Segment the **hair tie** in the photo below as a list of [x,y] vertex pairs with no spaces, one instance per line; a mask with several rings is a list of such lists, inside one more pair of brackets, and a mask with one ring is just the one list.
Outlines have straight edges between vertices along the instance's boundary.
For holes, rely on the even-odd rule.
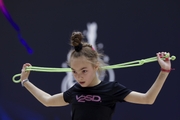
[[78,43],[80,44],[74,47],[76,52],[80,52],[81,51],[83,46],[82,43]]

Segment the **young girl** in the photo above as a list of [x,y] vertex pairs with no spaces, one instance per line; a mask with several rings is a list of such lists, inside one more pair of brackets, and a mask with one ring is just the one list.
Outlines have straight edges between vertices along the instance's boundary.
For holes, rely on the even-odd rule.
[[77,82],[68,90],[66,92],[53,95],[49,95],[32,84],[28,79],[30,71],[25,71],[26,66],[32,66],[28,63],[24,64],[22,69],[21,76],[21,84],[38,100],[45,106],[64,106],[70,104],[72,105],[72,120],[111,120],[112,114],[115,108],[116,102],[128,102],[140,104],[153,104],[165,81],[171,69],[171,64],[169,59],[163,60],[160,58],[167,54],[166,52],[157,53],[157,57],[161,70],[156,80],[150,89],[145,93],[141,93],[128,89],[124,86],[116,82],[112,82],[102,81],[98,78],[97,72],[101,70],[102,62],[100,58],[100,54],[93,49],[91,45],[87,43],[82,41],[83,40],[83,36],[81,32],[73,32],[71,38],[71,45],[75,48],[71,52],[70,60],[69,61],[69,65],[73,71],[73,75]]

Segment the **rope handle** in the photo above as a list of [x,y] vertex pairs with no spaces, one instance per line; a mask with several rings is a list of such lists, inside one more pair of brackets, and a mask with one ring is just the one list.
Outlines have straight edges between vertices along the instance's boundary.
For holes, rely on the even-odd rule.
[[[143,64],[157,61],[157,57],[152,57],[150,58],[143,59],[141,60],[137,60],[129,62],[127,62],[119,64],[104,66],[103,65],[102,69],[112,69],[125,68],[139,66],[143,65]],[[70,72],[72,71],[71,68],[58,68],[42,67],[32,66],[28,66],[27,68],[26,66],[26,71],[30,71],[43,72]],[[17,74],[13,76],[12,79],[14,83],[18,83],[21,82],[19,78],[19,80],[14,79],[17,77],[20,77],[21,75],[22,74]],[[169,57],[169,61],[170,60],[175,60],[176,58],[176,56],[171,56],[170,58],[168,53],[167,55],[166,53],[165,57],[164,57],[160,59],[167,60],[165,59]]]

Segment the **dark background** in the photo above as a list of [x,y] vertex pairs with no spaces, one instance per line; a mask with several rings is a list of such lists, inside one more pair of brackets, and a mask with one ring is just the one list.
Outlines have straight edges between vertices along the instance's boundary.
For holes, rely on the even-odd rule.
[[[35,66],[58,67],[62,67],[62,63],[67,60],[67,54],[70,49],[69,40],[71,33],[75,30],[83,31],[87,29],[87,23],[97,22],[98,27],[96,44],[101,43],[104,45],[103,50],[106,55],[110,57],[109,64],[115,64],[155,56],[158,51],[167,51],[176,56],[176,60],[172,62],[172,68],[177,69],[171,72],[157,99],[153,105],[140,105],[128,103],[117,103],[116,110],[113,116],[113,120],[180,120],[180,99],[179,94],[180,90],[179,85],[179,68],[180,66],[179,59],[180,19],[180,7],[179,0],[169,0],[159,1],[131,0],[55,0],[51,1],[47,0],[20,0],[16,1],[12,0],[4,0],[6,7],[14,20],[19,25],[23,37],[34,51],[33,54],[29,54],[19,41],[16,32],[3,15],[4,14],[0,13],[0,96],[0,120],[70,120],[71,111],[70,106],[60,107],[45,107],[39,102],[24,88],[19,84],[12,83],[12,76],[20,72],[23,64],[28,62]],[[157,62],[154,62],[138,67],[114,70],[116,80],[122,84],[133,90],[141,92],[146,92],[150,87],[156,78],[160,70],[160,68]],[[32,72],[30,76],[30,81],[41,89],[51,94],[55,94],[61,92],[61,82],[67,73],[48,73]]]

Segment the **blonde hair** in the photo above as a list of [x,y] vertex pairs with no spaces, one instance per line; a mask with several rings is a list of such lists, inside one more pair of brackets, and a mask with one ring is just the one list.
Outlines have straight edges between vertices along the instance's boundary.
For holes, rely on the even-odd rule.
[[105,65],[106,65],[101,58],[102,56],[103,58],[103,55],[99,53],[95,50],[93,49],[92,45],[91,45],[88,43],[83,41],[84,37],[82,33],[78,31],[79,32],[73,32],[71,36],[70,44],[74,49],[71,50],[70,53],[71,51],[70,56],[70,61],[68,61],[68,62],[70,66],[70,62],[72,58],[84,57],[91,63],[93,64],[91,65],[94,65],[98,63],[99,68],[98,71],[99,76],[102,72],[103,71],[101,67]]

